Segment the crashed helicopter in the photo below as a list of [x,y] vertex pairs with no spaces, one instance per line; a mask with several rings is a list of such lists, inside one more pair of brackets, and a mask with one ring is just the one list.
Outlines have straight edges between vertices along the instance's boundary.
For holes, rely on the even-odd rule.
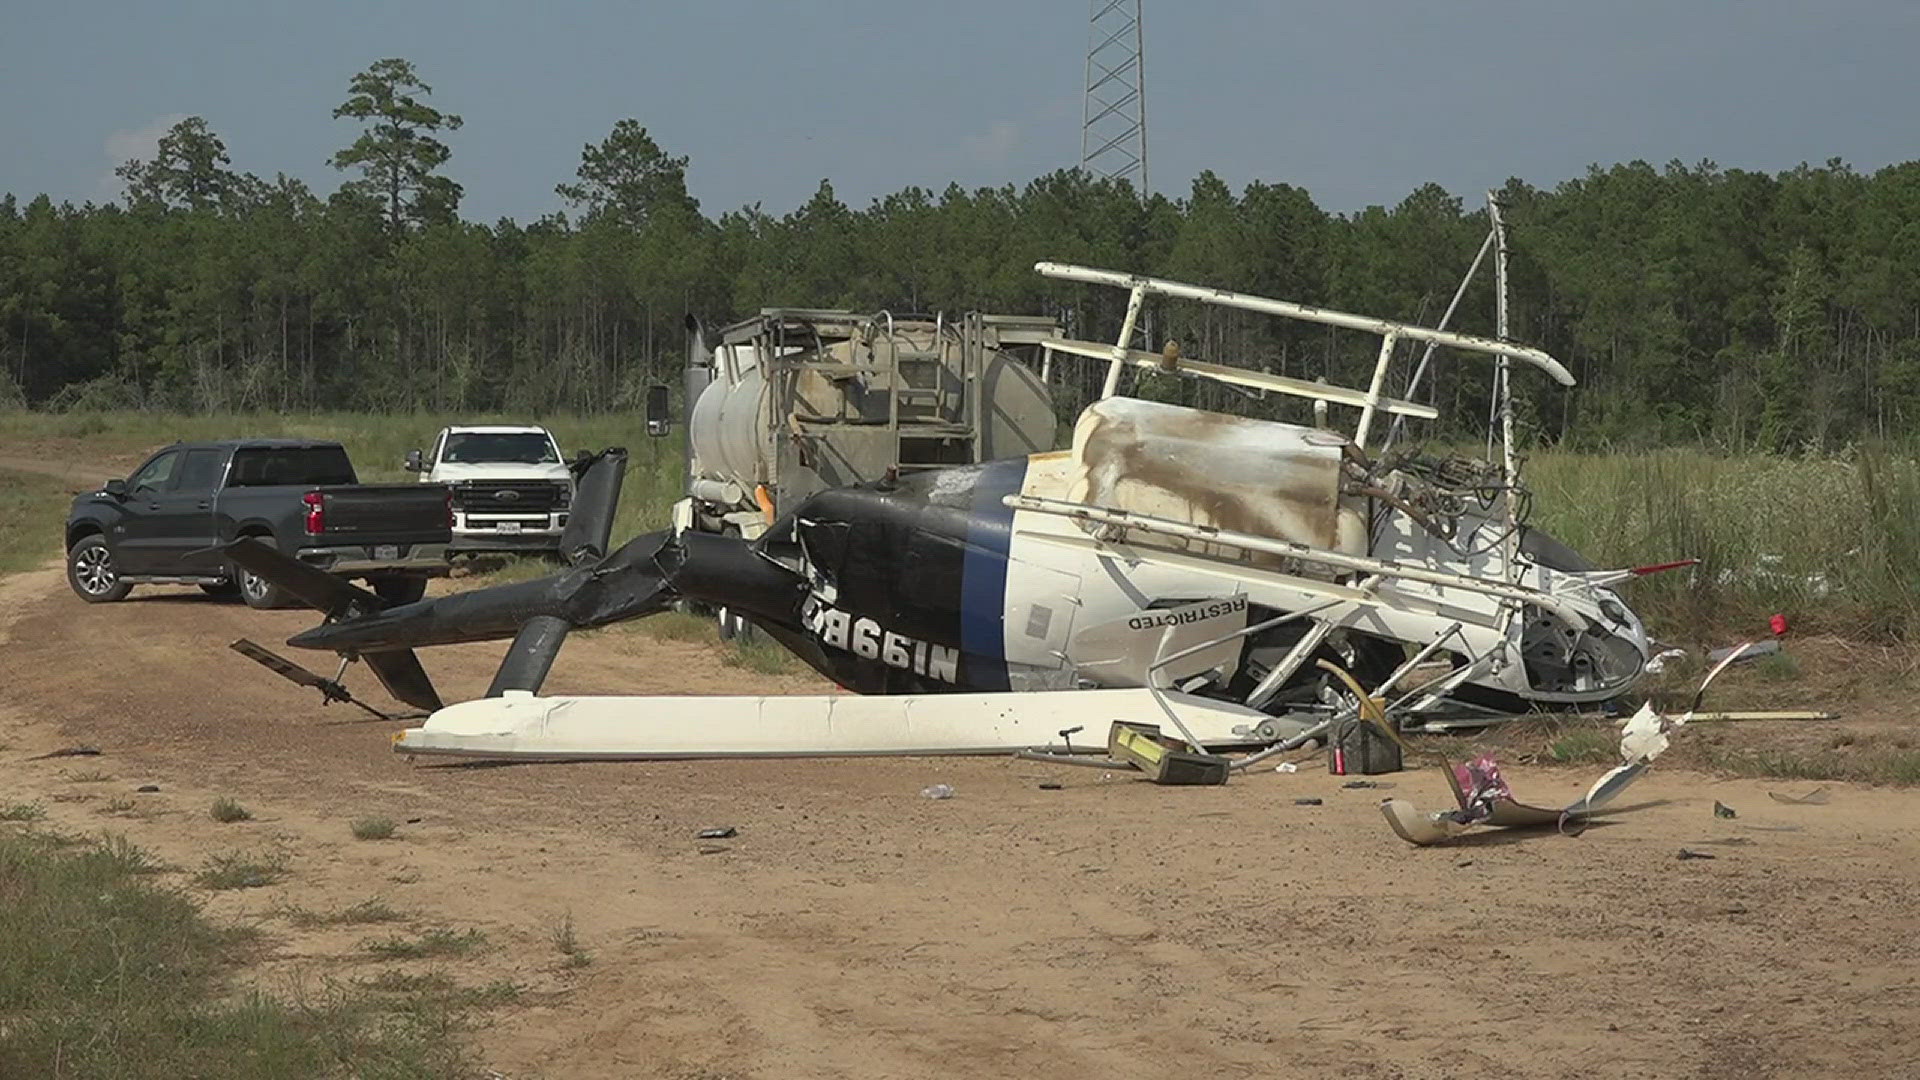
[[[812,493],[751,540],[680,527],[608,544],[627,453],[615,448],[585,458],[563,552],[573,565],[548,578],[397,605],[245,539],[226,548],[233,561],[283,586],[326,618],[287,643],[365,661],[393,696],[432,714],[394,739],[398,752],[546,758],[993,752],[1054,746],[1076,726],[1132,717],[1168,722],[1199,748],[1272,746],[1298,737],[1347,693],[1324,669],[1338,664],[1401,719],[1464,700],[1515,708],[1606,701],[1631,688],[1650,654],[1647,633],[1615,588],[1643,570],[1599,570],[1527,522],[1517,466],[1379,448],[1389,418],[1437,418],[1434,407],[1382,393],[1397,344],[1410,341],[1535,370],[1565,386],[1574,379],[1551,355],[1524,345],[1120,272],[1040,262],[1040,275],[1127,290],[1127,313],[1116,344],[1047,337],[1047,352],[1106,364],[1103,392],[1078,418],[1067,450],[935,468]],[[540,695],[541,686],[568,633],[661,612],[688,601],[733,611],[851,694],[685,698]],[[1182,299],[1374,334],[1381,342],[1368,387],[1354,389],[1130,347],[1144,300]],[[1231,415],[1121,395],[1121,374],[1135,367],[1313,402],[1313,425]],[[485,697],[445,706],[412,650],[425,646],[513,639]],[[1358,413],[1350,435],[1325,423],[1332,406]]]

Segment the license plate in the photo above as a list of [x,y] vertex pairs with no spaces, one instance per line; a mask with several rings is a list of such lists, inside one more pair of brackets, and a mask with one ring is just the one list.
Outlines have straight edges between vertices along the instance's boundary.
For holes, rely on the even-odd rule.
[[502,522],[497,524],[497,531],[502,534],[519,534],[522,530],[522,525],[517,522]]
[[400,556],[399,545],[377,545],[374,550],[374,557],[379,560],[397,560]]

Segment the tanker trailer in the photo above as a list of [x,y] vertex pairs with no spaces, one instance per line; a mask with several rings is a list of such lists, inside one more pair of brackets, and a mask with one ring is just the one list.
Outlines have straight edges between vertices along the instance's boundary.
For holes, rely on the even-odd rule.
[[[689,316],[689,355],[685,374],[687,495],[674,506],[675,529],[755,538],[783,513],[818,491],[911,472],[1043,452],[1056,446],[1060,428],[1038,366],[1040,341],[1061,336],[1058,322],[1052,318],[969,313],[957,319],[805,309],[764,309],[757,315],[721,329],[710,343],[698,321]],[[723,636],[739,631],[742,624],[719,611]]]

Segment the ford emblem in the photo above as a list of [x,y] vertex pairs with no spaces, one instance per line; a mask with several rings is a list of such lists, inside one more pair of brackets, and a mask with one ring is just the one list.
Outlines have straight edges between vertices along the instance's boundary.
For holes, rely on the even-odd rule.
[[495,492],[493,497],[498,501],[507,502],[514,502],[519,500],[520,494],[518,491],[510,489],[504,489]]

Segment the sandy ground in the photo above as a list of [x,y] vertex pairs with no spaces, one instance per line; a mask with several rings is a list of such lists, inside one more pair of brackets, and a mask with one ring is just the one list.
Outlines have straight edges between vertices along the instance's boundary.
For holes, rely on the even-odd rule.
[[[274,989],[299,993],[397,968],[442,970],[468,985],[513,978],[527,993],[473,1036],[485,1065],[505,1077],[1339,1076],[1740,1077],[1906,1074],[1920,1055],[1918,792],[1834,784],[1828,806],[1783,806],[1766,793],[1814,787],[1655,770],[1628,795],[1626,811],[1576,837],[1487,833],[1444,848],[1410,849],[1387,832],[1373,791],[1343,789],[1316,761],[1209,789],[1178,789],[1000,759],[465,766],[403,760],[389,751],[390,725],[318,701],[225,649],[241,635],[273,646],[312,619],[213,601],[193,591],[143,587],[122,605],[85,606],[52,568],[0,580],[0,802],[42,802],[55,828],[123,834],[187,871],[217,852],[279,850],[292,874],[275,887],[205,895],[211,911],[262,925],[270,954],[254,977]],[[707,647],[606,631],[569,642],[547,686],[558,692],[688,693],[819,689],[811,677],[762,678],[722,664]],[[409,928],[480,928],[490,944],[476,957],[396,965],[367,955],[362,943],[395,927],[299,928],[287,910],[329,911],[377,897],[409,913]],[[450,699],[482,692],[498,647],[438,649],[424,659]],[[1518,794],[1549,804],[1582,791],[1596,771],[1516,767]],[[1435,771],[1386,776],[1394,794],[1437,809],[1447,793]],[[568,914],[593,963],[564,968],[550,934]],[[348,822],[372,815],[403,822],[393,841],[354,841]],[[218,825],[206,811],[221,794],[244,802],[256,820]],[[76,744],[99,748],[98,757],[34,758]],[[710,844],[695,831],[734,825],[737,838]],[[958,789],[951,801],[919,797],[935,781]],[[371,678],[356,670],[349,684],[378,697]],[[1715,858],[1680,861],[1683,846]]]

